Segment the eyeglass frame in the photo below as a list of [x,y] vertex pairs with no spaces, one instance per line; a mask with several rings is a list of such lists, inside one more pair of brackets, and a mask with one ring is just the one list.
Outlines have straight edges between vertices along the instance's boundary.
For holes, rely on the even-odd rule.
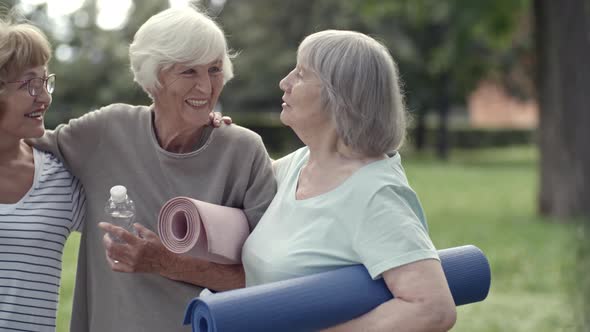
[[[41,93],[33,93],[33,91],[37,91],[34,89],[36,88],[31,85],[32,80],[41,80],[43,81],[41,87],[45,89],[50,95],[54,92],[55,88],[56,75],[55,74],[51,74],[46,77],[47,78],[35,77],[26,80],[22,80],[7,82],[5,83],[26,83],[27,85],[27,90],[30,96],[35,97],[36,97]],[[51,91],[49,90],[48,83],[50,79],[53,79],[53,86],[51,87]]]

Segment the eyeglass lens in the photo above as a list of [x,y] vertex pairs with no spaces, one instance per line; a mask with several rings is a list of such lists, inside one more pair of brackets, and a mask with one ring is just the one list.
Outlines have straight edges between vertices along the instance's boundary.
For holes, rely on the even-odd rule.
[[44,84],[46,84],[46,88],[48,93],[51,94],[53,93],[55,86],[55,76],[50,76],[46,78],[48,79],[38,78],[34,78],[30,80],[29,85],[29,92],[32,96],[36,96],[42,93],[42,90],[44,86]]

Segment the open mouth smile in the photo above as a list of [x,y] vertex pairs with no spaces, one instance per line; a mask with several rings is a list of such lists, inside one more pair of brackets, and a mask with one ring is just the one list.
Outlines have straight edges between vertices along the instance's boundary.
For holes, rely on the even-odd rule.
[[25,114],[25,117],[32,118],[40,118],[42,117],[44,112],[42,111],[36,111],[29,113]]
[[201,107],[207,104],[208,104],[208,100],[186,99],[186,103],[189,105],[193,107]]

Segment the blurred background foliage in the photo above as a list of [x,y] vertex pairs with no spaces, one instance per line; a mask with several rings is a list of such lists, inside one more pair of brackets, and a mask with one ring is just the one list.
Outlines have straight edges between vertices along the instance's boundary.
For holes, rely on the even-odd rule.
[[[327,28],[356,30],[375,36],[387,46],[397,61],[404,84],[408,107],[414,119],[411,141],[416,148],[436,147],[440,157],[445,158],[452,143],[461,144],[462,140],[452,138],[450,126],[462,130],[473,130],[467,126],[465,106],[467,96],[482,79],[492,79],[507,86],[509,92],[524,99],[532,97],[529,72],[532,54],[530,31],[529,0],[474,1],[460,0],[441,1],[423,0],[347,0],[302,1],[298,0],[251,0],[247,1],[202,1],[198,4],[215,16],[226,32],[230,46],[237,55],[234,61],[236,76],[226,87],[221,99],[222,111],[235,117],[237,123],[255,127],[279,138],[270,137],[265,141],[286,142],[276,145],[277,149],[299,144],[293,135],[283,134],[276,117],[247,114],[265,112],[279,114],[282,94],[277,83],[295,64],[295,55],[298,44],[307,34]],[[66,17],[60,24],[68,27],[66,32],[59,32],[47,11],[47,4],[41,1],[29,6],[25,15],[46,31],[57,49],[50,68],[58,75],[59,85],[55,93],[53,110],[46,119],[48,128],[92,109],[115,102],[146,104],[149,100],[140,88],[133,83],[127,58],[128,46],[139,26],[153,14],[169,6],[167,0],[133,1],[125,23],[119,29],[103,30],[94,23],[98,15],[97,0],[86,0],[80,8]],[[0,0],[8,6],[20,2]]]

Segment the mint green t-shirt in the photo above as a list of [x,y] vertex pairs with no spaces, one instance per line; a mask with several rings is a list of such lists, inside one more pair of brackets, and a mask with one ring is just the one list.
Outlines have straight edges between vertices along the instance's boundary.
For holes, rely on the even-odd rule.
[[429,237],[425,217],[417,196],[408,183],[398,153],[391,157],[371,163],[358,170],[335,189],[308,199],[296,200],[295,195],[300,171],[307,162],[309,155],[309,149],[305,147],[279,160],[276,171],[278,190],[276,195],[257,226],[244,244],[242,258],[246,276],[246,286],[258,285],[326,271],[350,265],[364,264],[373,279],[379,278],[383,272],[402,265],[426,259],[439,259],[436,250]]

